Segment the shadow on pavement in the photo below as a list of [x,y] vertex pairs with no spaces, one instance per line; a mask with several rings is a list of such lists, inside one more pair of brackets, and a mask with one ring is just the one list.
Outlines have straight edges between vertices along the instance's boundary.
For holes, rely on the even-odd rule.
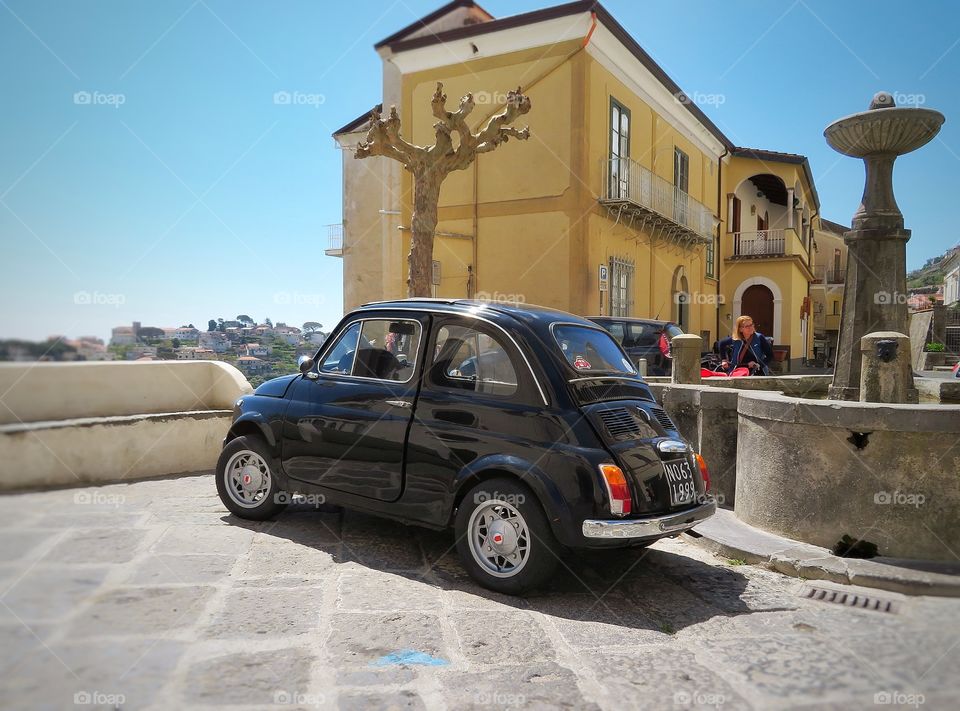
[[[567,620],[600,623],[669,634],[718,616],[733,616],[754,611],[741,599],[749,579],[735,569],[710,564],[666,549],[672,546],[572,552],[562,559],[549,585],[521,596],[508,596],[485,589],[471,579],[458,559],[453,531],[435,531],[354,512],[323,513],[304,505],[293,505],[273,520],[261,522],[246,521],[230,515],[223,518],[231,524],[329,553],[336,564],[355,563],[374,571],[392,574],[440,589],[459,592],[457,606],[483,608],[495,603],[518,609],[532,610]],[[301,570],[290,570],[289,575],[303,574]]]

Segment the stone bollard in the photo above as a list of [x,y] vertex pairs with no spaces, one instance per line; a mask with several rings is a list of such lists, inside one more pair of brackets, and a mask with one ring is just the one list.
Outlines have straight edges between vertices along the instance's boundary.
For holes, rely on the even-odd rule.
[[671,382],[677,384],[701,384],[700,363],[702,341],[701,337],[693,334],[681,334],[674,337],[671,341],[672,365]]
[[647,372],[648,366],[646,358],[640,358],[637,363],[639,375],[643,378],[647,378]]
[[914,387],[909,336],[891,331],[869,333],[860,339],[861,358],[860,389],[860,402],[899,403],[918,403],[918,390]]

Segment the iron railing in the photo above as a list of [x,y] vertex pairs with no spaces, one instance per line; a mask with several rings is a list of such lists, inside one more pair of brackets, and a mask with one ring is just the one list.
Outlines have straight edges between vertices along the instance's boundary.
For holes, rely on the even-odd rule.
[[343,224],[331,224],[327,226],[327,245],[326,254],[330,256],[338,256],[342,254],[343,246]]
[[630,158],[611,158],[601,161],[604,180],[601,201],[612,203],[622,202],[631,203],[668,219],[677,225],[706,238],[712,237],[714,227],[713,211],[694,199],[687,193]]
[[844,284],[846,276],[846,269],[844,265],[839,268],[834,268],[828,269],[825,264],[815,268],[814,273],[816,280],[821,283],[830,284]]

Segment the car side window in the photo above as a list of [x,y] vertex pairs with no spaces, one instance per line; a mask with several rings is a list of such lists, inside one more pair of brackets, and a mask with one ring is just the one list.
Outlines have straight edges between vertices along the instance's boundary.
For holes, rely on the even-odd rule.
[[471,327],[455,325],[443,325],[438,329],[434,347],[434,364],[430,371],[430,381],[437,386],[496,396],[509,397],[516,393],[518,386],[517,374],[507,349],[499,337],[485,331]]
[[626,339],[624,323],[620,322],[612,322],[605,327],[617,341],[623,345],[626,345],[625,341]]
[[657,329],[652,324],[632,323],[629,326],[632,344],[635,347],[647,347],[656,345],[658,337]]
[[356,355],[351,374],[355,376],[400,382],[408,382],[415,372],[420,340],[420,322],[404,320],[376,319],[363,321]]
[[327,351],[319,368],[321,373],[342,374],[348,374],[352,372],[354,363],[354,358],[357,348],[358,338],[360,334],[361,322],[354,322],[341,335],[331,350]]

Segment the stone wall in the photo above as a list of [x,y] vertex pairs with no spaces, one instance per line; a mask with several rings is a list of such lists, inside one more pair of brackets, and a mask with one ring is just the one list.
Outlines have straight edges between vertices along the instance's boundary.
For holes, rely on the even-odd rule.
[[213,469],[232,417],[232,407],[238,397],[253,390],[243,376],[233,366],[213,361],[146,363],[24,363],[0,365],[0,427],[0,491],[138,479]]
[[830,548],[845,535],[875,543],[884,556],[952,561],[960,547],[960,415],[960,406],[934,405],[895,405],[792,399],[773,393],[741,393],[738,408],[739,419],[735,515],[746,523],[792,538]]

